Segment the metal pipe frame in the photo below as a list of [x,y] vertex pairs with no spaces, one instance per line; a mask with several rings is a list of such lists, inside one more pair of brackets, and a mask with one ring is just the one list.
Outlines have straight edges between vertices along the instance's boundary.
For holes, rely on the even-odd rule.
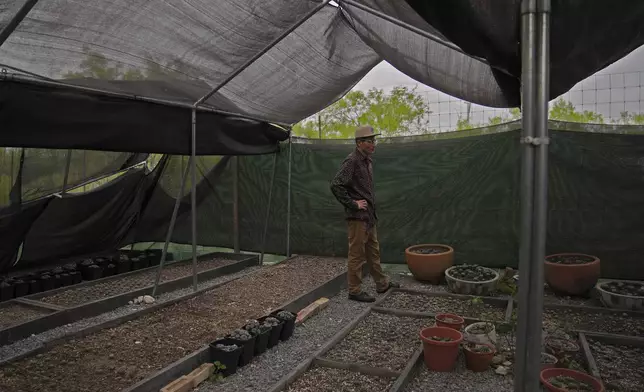
[[[162,270],[166,261],[168,248],[174,230],[179,209],[181,202],[183,191],[187,178],[188,170],[191,166],[189,161],[189,165],[182,172],[181,180],[181,184],[179,189],[177,195],[174,207],[165,240],[161,258],[159,266],[158,265],[155,281],[151,295],[154,297],[156,293],[160,280]],[[192,162],[192,156],[188,159]]]
[[483,63],[507,75],[514,77],[509,71],[490,64],[486,59],[468,54],[455,44],[446,41],[430,33],[382,12],[353,0],[337,0],[341,7],[344,4],[354,7],[378,17],[403,28],[446,47]]
[[71,149],[68,149],[66,155],[66,164],[64,173],[64,177],[62,186],[61,195],[63,195],[66,193],[67,189],[69,173],[71,161],[71,157],[72,151]]
[[543,303],[543,273],[545,254],[547,214],[547,186],[548,132],[547,128],[549,81],[549,26],[550,0],[523,0],[521,5],[522,43],[522,111],[523,115],[521,187],[521,227],[519,271],[519,299],[515,377],[514,388],[515,392],[539,391],[539,379],[541,344]]
[[27,0],[7,24],[0,32],[0,48],[4,43],[14,31],[36,4],[39,0]]
[[197,235],[196,196],[196,137],[197,112],[196,107],[193,107],[192,112],[191,143],[191,164],[187,165],[190,167],[192,183],[191,184],[191,221],[192,253],[193,275],[193,289],[196,293],[198,284],[197,279],[197,248],[196,239]]
[[291,219],[291,195],[292,173],[292,140],[289,136],[288,143],[288,168],[287,191],[287,211],[286,234],[286,257],[291,257],[290,246],[290,241]]
[[235,156],[233,159],[233,232],[234,252],[239,255],[240,252],[239,222],[239,156]]
[[262,265],[264,260],[265,248],[268,226],[270,216],[270,212],[272,204],[273,188],[276,173],[277,161],[278,154],[274,154],[272,174],[271,176],[269,194],[265,220],[263,233],[262,238],[262,242],[260,252],[260,257],[259,264]]

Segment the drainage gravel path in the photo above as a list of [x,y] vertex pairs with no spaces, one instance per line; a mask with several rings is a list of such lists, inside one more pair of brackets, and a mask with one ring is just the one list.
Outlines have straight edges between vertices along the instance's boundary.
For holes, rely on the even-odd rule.
[[[115,319],[128,314],[134,313],[150,305],[127,305],[91,318],[85,319],[50,330],[13,343],[12,344],[0,347],[0,362],[40,347],[45,343],[65,336],[107,321]],[[253,266],[236,273],[215,278],[198,284],[198,289],[209,287],[230,281],[258,269],[263,267]],[[194,290],[190,287],[166,293],[157,296],[156,303],[163,303],[191,293]]]
[[[257,392],[270,390],[273,385],[303,361],[311,357],[316,351],[339,331],[350,322],[369,305],[348,300],[346,291],[341,291],[339,294],[330,299],[328,307],[301,325],[297,326],[291,339],[276,346],[259,357],[254,359],[252,363],[238,370],[236,374],[216,383],[206,382],[195,390],[199,392]],[[363,287],[372,293],[376,292],[370,278],[366,278]]]

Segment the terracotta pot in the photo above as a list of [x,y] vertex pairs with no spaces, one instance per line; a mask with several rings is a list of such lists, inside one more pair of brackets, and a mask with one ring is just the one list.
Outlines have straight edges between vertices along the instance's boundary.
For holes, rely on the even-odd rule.
[[[463,335],[458,331],[450,328],[434,326],[422,329],[420,333],[421,339],[423,343],[424,353],[424,360],[428,369],[441,372],[448,372],[453,370],[458,356],[460,343],[463,341]],[[432,340],[431,336],[444,337],[449,337],[453,340],[447,342]]]
[[482,353],[471,351],[471,349],[467,344],[464,349],[465,353],[466,365],[468,369],[474,372],[480,372],[484,371],[488,369],[496,353],[496,350],[494,346],[489,344],[476,344],[476,346],[486,346],[492,350],[489,352]]
[[559,376],[565,376],[573,378],[577,380],[585,382],[593,386],[593,392],[604,392],[605,390],[602,383],[597,379],[585,373],[565,368],[553,368],[549,369],[541,370],[540,377],[541,382],[549,392],[567,392],[569,389],[564,389],[553,386],[549,381],[552,378]]
[[438,314],[435,316],[436,326],[441,327],[445,327],[454,329],[460,331],[466,321],[461,317],[455,314],[444,313],[442,314]]
[[[417,280],[429,282],[433,284],[439,284],[444,274],[445,270],[453,265],[454,257],[454,250],[450,246],[439,244],[422,244],[409,247],[405,251],[406,262],[410,271]],[[435,254],[425,254],[415,253],[416,250],[430,247],[444,248],[446,252]]]
[[[563,253],[551,255],[546,257],[544,270],[546,281],[555,293],[566,295],[584,295],[595,286],[600,276],[600,260],[594,256],[577,253]],[[549,262],[548,260],[557,256],[578,256],[591,257],[593,261],[582,264],[562,264]]]

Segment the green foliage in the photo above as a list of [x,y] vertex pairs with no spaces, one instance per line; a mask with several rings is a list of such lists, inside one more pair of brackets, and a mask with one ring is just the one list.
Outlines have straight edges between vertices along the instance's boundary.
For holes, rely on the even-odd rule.
[[575,109],[572,103],[561,98],[560,98],[550,107],[549,114],[549,119],[554,120],[581,123],[594,123],[603,124],[604,120],[603,115],[590,111],[586,111],[580,112]]
[[86,47],[83,50],[86,56],[79,66],[80,70],[76,72],[68,72],[63,75],[64,79],[90,78],[108,80],[124,80],[128,81],[145,80],[160,80],[169,78],[178,79],[185,78],[189,73],[189,67],[179,59],[174,59],[165,63],[156,60],[150,57],[146,58],[145,62],[145,66],[133,68],[111,61],[103,54],[93,51]]
[[372,89],[367,92],[359,91],[351,91],[341,99],[319,113],[316,117],[302,121],[294,126],[293,133],[297,136],[313,138],[325,138],[347,139],[352,138],[356,127],[362,124],[369,124],[385,136],[406,135],[427,129],[427,116],[430,112],[424,98],[414,90],[403,87],[394,87],[391,92],[387,93],[380,89]]
[[226,368],[226,366],[219,361],[215,361],[214,364],[214,371],[212,375],[210,376],[209,381],[213,382],[217,382],[222,380],[225,378],[223,374],[223,372]]

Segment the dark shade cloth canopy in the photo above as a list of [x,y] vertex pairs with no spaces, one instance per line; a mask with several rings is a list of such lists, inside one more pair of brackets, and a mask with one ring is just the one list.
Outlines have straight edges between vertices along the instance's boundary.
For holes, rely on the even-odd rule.
[[[550,100],[555,98],[571,89],[574,85],[618,60],[644,44],[644,30],[641,25],[644,15],[644,2],[640,0],[607,1],[555,0],[552,4],[550,38]],[[521,65],[520,34],[521,0],[404,0],[408,5],[434,30],[440,32],[440,36],[459,47],[469,55],[485,59],[489,64],[492,75],[488,80],[490,92],[497,95],[498,103],[490,106],[519,106]],[[473,74],[460,82],[467,86],[481,76]],[[430,65],[436,61],[459,66],[444,58],[430,61]],[[450,59],[457,59],[461,55],[451,50]],[[468,94],[459,94],[459,98],[470,100]],[[376,0],[377,3],[391,4],[394,2]]]

